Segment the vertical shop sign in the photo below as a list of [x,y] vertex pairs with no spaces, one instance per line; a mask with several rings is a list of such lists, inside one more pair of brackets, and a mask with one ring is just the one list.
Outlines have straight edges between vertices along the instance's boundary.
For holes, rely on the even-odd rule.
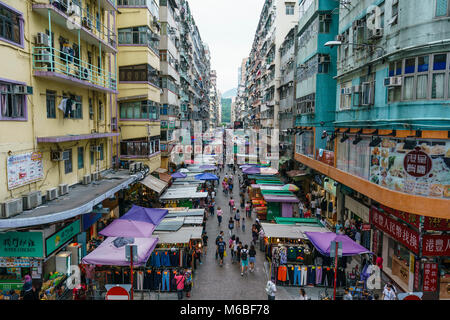
[[70,224],[49,237],[45,240],[46,246],[46,255],[47,257],[52,253],[69,241],[81,232],[80,227],[80,220],[76,220]]
[[424,266],[423,288],[424,293],[425,292],[436,292],[437,288],[438,278],[438,272],[437,263],[425,263]]
[[414,290],[419,291],[419,283],[420,265],[420,260],[416,259],[415,263],[414,280]]

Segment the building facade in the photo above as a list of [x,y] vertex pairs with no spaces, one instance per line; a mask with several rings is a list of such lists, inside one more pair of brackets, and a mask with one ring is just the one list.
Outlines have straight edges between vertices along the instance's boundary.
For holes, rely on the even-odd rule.
[[[425,299],[448,299],[448,283],[445,277],[449,272],[447,246],[450,240],[446,233],[449,229],[450,207],[449,187],[450,169],[445,160],[450,146],[448,131],[450,118],[445,106],[449,98],[449,31],[445,26],[448,21],[449,9],[447,1],[429,2],[392,0],[386,1],[366,1],[339,7],[339,23],[334,40],[329,34],[317,42],[319,55],[329,52],[330,72],[336,64],[336,98],[316,92],[314,100],[297,101],[298,115],[296,121],[295,158],[315,182],[311,185],[332,200],[331,210],[326,212],[331,228],[337,222],[353,218],[364,226],[361,243],[384,260],[383,271],[403,292],[423,291]],[[302,98],[306,92],[301,82],[301,74],[297,73],[297,99]],[[311,7],[310,12],[320,10],[325,1],[303,1]],[[332,12],[330,33],[333,33],[335,10],[329,7]],[[299,58],[303,46],[299,38]],[[312,121],[307,112],[315,114]],[[318,98],[329,100],[320,102]]]

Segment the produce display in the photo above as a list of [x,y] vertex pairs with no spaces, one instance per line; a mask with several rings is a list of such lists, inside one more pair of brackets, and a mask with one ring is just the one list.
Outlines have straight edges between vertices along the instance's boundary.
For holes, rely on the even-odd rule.
[[45,281],[42,285],[41,292],[41,294],[45,294],[48,297],[55,294],[55,292],[57,289],[59,285],[63,284],[65,279],[66,279],[66,275],[65,275],[61,273],[55,272],[50,274],[49,280]]

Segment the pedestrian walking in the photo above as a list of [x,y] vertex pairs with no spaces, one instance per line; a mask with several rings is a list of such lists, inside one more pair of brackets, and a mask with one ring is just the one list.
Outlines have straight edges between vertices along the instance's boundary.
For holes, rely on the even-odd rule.
[[183,292],[184,288],[185,280],[184,272],[182,270],[179,275],[178,273],[174,278],[176,282],[176,286],[178,298],[178,300],[182,300],[183,296]]
[[215,215],[214,214],[215,201],[213,199],[209,207],[210,215],[211,216]]
[[207,248],[208,244],[207,246],[208,239],[207,232],[205,231],[202,236],[203,250],[204,256],[208,255],[207,254]]
[[234,206],[235,206],[235,202],[232,196],[231,197],[229,201],[230,213],[231,213]]
[[272,277],[271,280],[270,280],[267,282],[265,290],[268,296],[268,300],[275,300],[275,296],[276,292],[277,291],[276,286],[274,282],[275,282],[275,277]]
[[253,223],[252,228],[252,242],[255,246],[256,244],[256,242],[258,238],[259,232],[258,234],[258,230],[255,223],[254,225]]
[[232,194],[233,188],[233,184],[231,180],[230,181],[228,186],[230,195]]
[[397,298],[392,286],[393,285],[388,284],[385,288],[382,295],[382,300],[396,300]]
[[251,216],[250,206],[250,202],[247,202],[245,206],[245,209],[247,217],[250,218]]
[[240,240],[239,242],[239,237],[236,237],[236,238],[233,243],[233,249],[232,249],[234,252],[233,257],[234,259],[233,258],[233,263],[238,262],[238,254],[239,244]]
[[256,257],[256,253],[255,246],[253,245],[251,245],[249,251],[249,267],[250,272],[254,272]]
[[233,229],[234,229],[234,222],[232,217],[230,217],[228,226],[230,238],[231,238]]
[[236,254],[237,258],[236,256],[237,262],[239,262],[240,264],[241,258],[241,254],[240,256],[241,251],[243,248],[242,242],[240,240],[238,243],[237,252],[236,250]]
[[235,250],[234,252],[235,240],[235,235],[231,235],[233,236],[229,239],[229,248],[231,253],[232,263],[233,265],[234,263],[234,256]]
[[353,296],[350,294],[348,289],[346,288],[344,291],[343,301],[344,300],[353,300]]
[[187,269],[186,269],[184,274],[185,280],[185,285],[186,297],[190,297],[190,292],[192,288],[192,272]]
[[[236,222],[236,227],[239,228],[240,226],[240,214],[239,209],[237,209],[234,215],[234,218]],[[236,209],[235,206],[234,209]]]
[[217,214],[218,223],[219,227],[221,225],[223,212],[222,213],[221,207],[218,207]]
[[221,237],[223,238],[224,232],[222,231],[221,230],[218,236],[217,236],[215,241],[216,247],[216,251],[215,258],[218,259],[218,243]]
[[245,219],[246,218],[242,217],[242,232],[246,233],[245,232]]
[[246,244],[241,250],[240,254],[241,264],[241,276],[243,276],[244,272],[247,273],[248,269],[249,262],[248,257],[249,259],[248,250],[248,245]]
[[219,240],[218,245],[218,253],[220,260],[220,265],[222,268],[223,264],[223,261],[226,250],[226,243],[224,242],[222,236]]

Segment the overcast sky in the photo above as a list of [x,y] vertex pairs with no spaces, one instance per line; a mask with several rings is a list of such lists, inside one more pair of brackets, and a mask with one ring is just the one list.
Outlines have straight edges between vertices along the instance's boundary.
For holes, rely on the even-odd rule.
[[262,8],[264,4],[264,0],[188,0],[195,22],[199,29],[200,35],[203,41],[207,43],[211,52],[211,69],[217,70],[217,85],[219,90],[223,93],[238,86],[238,70],[243,59],[249,55],[253,41]]

